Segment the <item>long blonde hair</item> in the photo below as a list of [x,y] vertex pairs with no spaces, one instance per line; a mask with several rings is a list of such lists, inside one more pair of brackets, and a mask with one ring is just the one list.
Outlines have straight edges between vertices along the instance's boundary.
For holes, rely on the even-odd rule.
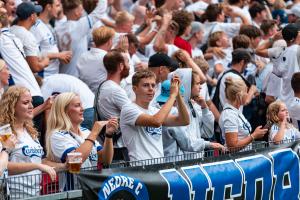
[[[19,86],[13,86],[8,88],[8,90],[4,93],[0,102],[0,123],[1,125],[10,124],[13,133],[16,135],[15,126],[16,120],[17,120],[15,116],[15,109],[16,105],[19,100],[21,95],[27,92],[30,92],[27,88]],[[38,131],[34,128],[33,121],[29,120],[24,123],[24,127],[33,139],[37,139],[39,134],[38,135]]]
[[58,95],[55,99],[50,111],[47,122],[46,141],[47,157],[53,160],[53,156],[51,148],[50,139],[51,135],[56,131],[70,131],[72,127],[72,124],[70,119],[66,112],[66,109],[72,100],[73,98],[77,96],[77,94],[70,92],[66,93],[62,93]]

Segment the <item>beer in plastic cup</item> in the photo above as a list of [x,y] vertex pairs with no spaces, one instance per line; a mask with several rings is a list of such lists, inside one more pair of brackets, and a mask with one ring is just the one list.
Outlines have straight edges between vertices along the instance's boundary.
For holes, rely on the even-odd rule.
[[79,173],[80,171],[81,166],[82,162],[82,153],[80,152],[72,152],[67,154],[68,158],[69,170],[70,173]]
[[10,125],[11,124],[6,124],[8,125],[1,126],[0,129],[0,141],[4,142],[12,135],[12,131]]

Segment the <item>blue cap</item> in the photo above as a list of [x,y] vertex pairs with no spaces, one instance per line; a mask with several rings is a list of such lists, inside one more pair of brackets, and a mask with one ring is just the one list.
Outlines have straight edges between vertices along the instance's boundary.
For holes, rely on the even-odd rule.
[[[166,103],[169,98],[170,94],[171,81],[169,80],[165,80],[161,85],[161,93],[156,99],[157,102],[162,102]],[[183,95],[185,91],[184,87],[183,86],[182,84],[180,87],[180,94]]]
[[18,18],[18,19],[25,20],[30,17],[33,13],[38,13],[42,12],[43,9],[42,8],[40,5],[34,5],[33,3],[29,2],[24,2],[22,3],[18,6],[16,10],[16,14]]

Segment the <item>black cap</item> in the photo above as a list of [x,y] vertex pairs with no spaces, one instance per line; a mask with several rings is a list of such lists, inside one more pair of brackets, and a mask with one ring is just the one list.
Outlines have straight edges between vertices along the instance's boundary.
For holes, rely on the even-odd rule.
[[291,23],[287,25],[283,28],[282,32],[282,36],[283,38],[286,42],[290,42],[297,38],[298,34],[298,31],[299,29],[296,24],[292,23]]
[[235,49],[232,53],[232,60],[236,62],[241,62],[239,61],[243,60],[247,62],[250,62],[255,63],[255,62],[252,58],[251,53],[249,49],[239,48]]
[[40,5],[34,5],[33,3],[29,2],[24,2],[22,3],[18,6],[16,10],[16,14],[18,18],[18,19],[25,20],[30,17],[33,13],[38,13],[42,12],[43,9],[42,8]]
[[153,55],[149,58],[148,66],[149,68],[151,67],[155,67],[166,66],[171,72],[176,70],[179,66],[177,62],[171,58],[166,54],[162,53],[157,53]]

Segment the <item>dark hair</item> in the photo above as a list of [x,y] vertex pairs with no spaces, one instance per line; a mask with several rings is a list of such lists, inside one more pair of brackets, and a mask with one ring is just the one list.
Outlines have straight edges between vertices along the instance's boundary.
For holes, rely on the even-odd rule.
[[136,48],[140,47],[139,46],[139,41],[136,36],[137,35],[135,35],[131,33],[130,33],[126,35],[128,39],[129,44],[131,44],[131,43],[135,45]]
[[300,72],[295,72],[297,73],[294,73],[291,80],[291,84],[292,88],[295,93],[299,93],[300,91]]
[[260,28],[264,34],[265,35],[267,35],[270,29],[274,27],[276,25],[276,21],[274,20],[263,20],[262,24],[261,24]]
[[255,39],[256,37],[260,37],[262,34],[260,29],[255,26],[251,25],[244,25],[242,26],[241,26],[239,34],[243,34],[247,36],[251,39]]
[[119,64],[124,63],[126,63],[125,62],[124,58],[122,54],[122,51],[118,49],[115,49],[111,50],[105,55],[103,59],[103,63],[108,74],[113,74],[117,72]]
[[232,60],[231,64],[233,65],[239,63],[244,60],[247,64],[248,63],[251,61],[251,55],[246,49],[238,48],[239,49],[235,49],[232,53]]
[[194,19],[194,15],[185,10],[180,10],[178,11],[174,11],[172,16],[172,20],[173,20],[179,25],[179,29],[177,35],[177,36],[181,36],[185,31],[187,27],[191,25],[191,24]]
[[266,10],[265,6],[260,3],[256,2],[253,2],[250,6],[249,11],[251,18],[254,19],[257,15],[257,14],[262,12],[262,11]]
[[42,5],[43,11],[47,5],[50,4],[52,5],[54,2],[54,0],[38,0],[38,3],[41,7]]
[[88,14],[89,14],[95,9],[97,5],[97,1],[93,0],[82,0],[83,7],[84,9],[87,13]]
[[156,8],[160,8],[161,6],[165,4],[166,0],[155,0],[155,6]]
[[146,78],[152,78],[156,79],[156,77],[155,73],[147,69],[146,70],[142,70],[138,71],[133,75],[132,80],[132,84],[133,86],[137,86],[139,83],[141,79]]
[[218,15],[220,15],[223,11],[223,9],[221,5],[219,4],[209,4],[201,18],[201,22],[205,22],[207,19],[209,22],[213,22],[217,20]]
[[82,1],[80,0],[61,0],[62,5],[63,7],[63,11],[66,13],[76,8],[81,5],[82,5]]
[[240,2],[242,0],[228,0],[228,2],[230,5],[234,5]]
[[245,49],[249,48],[250,44],[250,42],[251,42],[249,37],[243,34],[239,35],[238,35],[234,37],[233,37],[232,41],[233,49],[241,48],[245,48]]

